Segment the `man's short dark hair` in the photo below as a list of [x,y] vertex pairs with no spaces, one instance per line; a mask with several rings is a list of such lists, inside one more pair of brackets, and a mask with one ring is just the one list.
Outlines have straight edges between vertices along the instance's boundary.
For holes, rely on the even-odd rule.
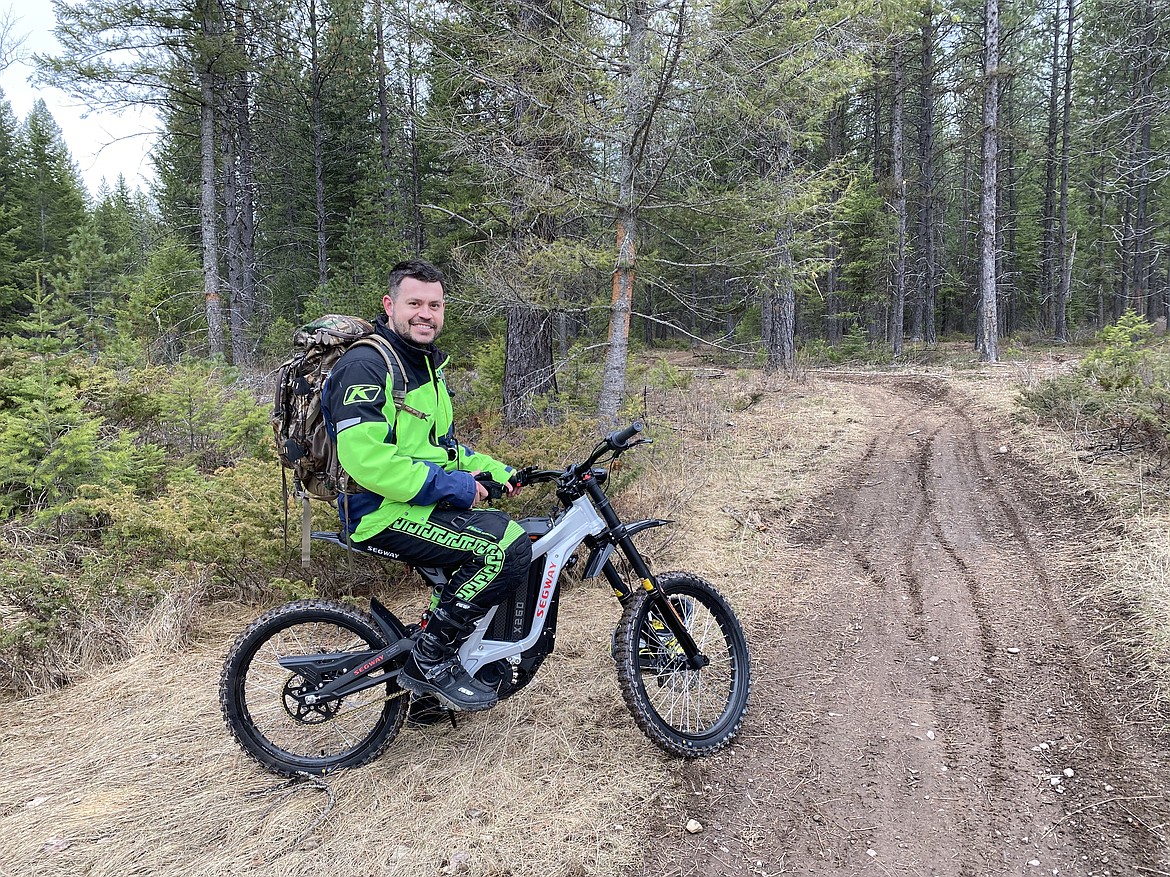
[[388,283],[388,294],[392,300],[396,300],[401,282],[407,277],[429,283],[437,282],[442,284],[446,281],[443,272],[431,263],[420,259],[412,259],[400,262],[393,266],[389,274]]

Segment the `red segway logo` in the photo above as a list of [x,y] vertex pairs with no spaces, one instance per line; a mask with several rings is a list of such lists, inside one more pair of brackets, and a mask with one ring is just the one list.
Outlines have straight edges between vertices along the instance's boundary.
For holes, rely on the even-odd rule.
[[380,654],[359,667],[354,672],[354,676],[359,676],[376,667],[384,661],[384,656]]
[[550,563],[546,576],[542,585],[538,607],[534,617],[538,618],[543,618],[548,607],[557,568],[556,563]]

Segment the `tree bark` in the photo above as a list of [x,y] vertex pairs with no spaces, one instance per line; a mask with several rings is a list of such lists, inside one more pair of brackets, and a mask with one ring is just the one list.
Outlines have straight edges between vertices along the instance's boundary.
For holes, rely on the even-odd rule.
[[1040,281],[1040,297],[1043,328],[1055,334],[1055,293],[1059,269],[1056,254],[1057,245],[1055,223],[1056,215],[1058,95],[1060,84],[1059,52],[1061,44],[1060,5],[1058,0],[1053,9],[1053,35],[1048,97],[1047,124],[1047,135],[1045,145],[1045,183],[1042,222]]
[[382,197],[385,228],[388,237],[393,234],[395,223],[395,214],[394,179],[390,130],[390,112],[388,91],[383,8],[381,0],[374,0],[373,11],[375,21],[378,127],[381,150],[382,170],[384,177]]
[[603,421],[614,422],[625,390],[630,318],[633,299],[638,243],[638,192],[637,182],[642,146],[650,120],[650,97],[647,91],[649,57],[648,50],[649,9],[646,0],[626,0],[626,67],[623,92],[625,119],[621,156],[615,259],[607,350],[597,413]]
[[[199,68],[196,72],[200,85],[200,214],[205,310],[208,329],[209,351],[211,358],[222,358],[225,354],[224,319],[220,287],[216,177],[216,109],[214,61],[210,51],[196,57]],[[210,0],[200,0],[198,8],[203,36],[210,44],[216,40],[220,32],[215,21],[215,11]]]
[[1154,47],[1152,43],[1156,29],[1152,0],[1146,0],[1142,7],[1137,105],[1135,109],[1136,117],[1135,167],[1137,178],[1134,198],[1133,269],[1133,297],[1138,313],[1152,317],[1151,308],[1152,249],[1150,213],[1149,209],[1151,180],[1151,143],[1153,112]]
[[[532,425],[542,420],[537,401],[557,391],[552,357],[553,323],[549,310],[526,300],[510,301],[507,307],[503,390],[504,422],[510,425]],[[512,102],[511,149],[531,167],[540,168],[555,159],[554,141],[543,134],[540,123],[529,118],[533,100],[524,83],[540,76],[542,64],[538,61],[516,71],[517,86]],[[511,215],[513,244],[518,260],[531,243],[547,244],[556,238],[555,221],[543,204],[529,204],[522,186],[513,184]],[[522,39],[541,44],[547,37],[555,15],[546,0],[521,0],[517,7],[515,27]]]
[[893,48],[893,87],[891,143],[892,153],[893,210],[895,218],[896,234],[891,313],[890,318],[890,335],[894,356],[900,356],[904,351],[904,337],[906,282],[906,248],[907,228],[906,185],[904,169],[904,73],[902,41],[898,39]]
[[980,315],[979,350],[981,360],[998,362],[998,330],[996,255],[996,212],[998,164],[999,32],[1000,26],[998,0],[985,0],[984,15],[984,74],[981,196],[980,205],[980,261],[979,280],[981,304]]
[[316,0],[309,0],[310,88],[310,119],[314,181],[314,194],[318,282],[319,287],[324,288],[328,280],[329,272],[327,246],[327,226],[326,221],[324,151],[325,132],[321,107],[324,75],[319,52],[320,31],[317,4]]
[[794,280],[792,246],[794,238],[794,228],[791,220],[785,217],[775,235],[771,276],[765,285],[761,303],[763,338],[766,356],[765,367],[767,371],[773,372],[781,370],[790,373],[795,369],[795,331],[796,301]]
[[[827,340],[831,346],[839,346],[843,333],[842,320],[840,315],[841,299],[840,234],[834,230],[831,234],[826,254],[829,264],[826,279],[825,311],[826,309],[825,328]],[[834,166],[841,157],[845,110],[844,99],[840,99],[828,113],[828,135],[827,139],[829,163]],[[840,188],[834,185],[830,198],[835,207],[841,196]]]
[[924,340],[929,345],[937,343],[936,322],[936,306],[939,283],[937,259],[935,156],[935,86],[934,75],[935,27],[932,1],[928,0],[923,9],[921,63],[920,183],[919,234],[922,261],[921,280],[921,321],[916,316],[914,338]]
[[1068,341],[1067,314],[1071,291],[1072,254],[1075,250],[1075,239],[1071,248],[1068,239],[1068,212],[1071,136],[1072,81],[1074,45],[1075,0],[1067,0],[1066,11],[1067,29],[1065,39],[1065,48],[1063,79],[1063,103],[1061,111],[1061,140],[1058,231],[1057,236],[1057,265],[1061,267],[1060,282],[1056,298],[1053,332],[1055,340],[1063,342]]
[[608,346],[604,364],[598,410],[599,417],[608,422],[615,421],[625,386],[629,328],[636,266],[637,236],[636,216],[633,209],[622,209],[617,227],[615,268],[613,274],[611,311],[608,338]]
[[553,327],[550,311],[519,303],[508,306],[506,321],[507,342],[505,348],[505,364],[503,388],[503,420],[510,425],[533,425],[542,419],[535,401],[557,390],[552,355],[552,341]]
[[[230,292],[229,309],[229,324],[231,336],[232,362],[240,366],[246,362],[249,349],[245,316],[247,310],[246,293],[243,288],[243,253],[239,196],[237,188],[237,158],[232,132],[227,122],[235,116],[234,108],[230,99],[224,113],[225,123],[220,130],[225,240],[225,261]],[[226,92],[221,81],[219,90]]]
[[[998,235],[997,260],[999,333],[1001,337],[1014,332],[1018,327],[1021,307],[1017,265],[1017,248],[1018,212],[1016,151],[1014,138],[1009,135],[1002,145],[998,189],[999,205],[997,216]],[[1014,79],[1001,80],[1002,91],[1000,117],[1010,120],[1014,117],[1013,107],[1015,98]]]
[[771,372],[782,370],[791,373],[795,367],[795,343],[796,297],[793,254],[792,250],[795,238],[795,229],[792,218],[792,146],[784,139],[775,144],[771,163],[767,170],[777,191],[776,208],[778,215],[767,277],[762,287],[761,302],[762,339],[765,351],[765,369]]
[[419,112],[417,73],[415,69],[414,27],[412,17],[411,4],[408,2],[406,12],[406,47],[407,65],[406,69],[407,103],[407,137],[410,160],[410,190],[411,194],[410,215],[410,244],[416,253],[421,253],[426,243],[421,211],[422,197],[422,180],[418,130]]

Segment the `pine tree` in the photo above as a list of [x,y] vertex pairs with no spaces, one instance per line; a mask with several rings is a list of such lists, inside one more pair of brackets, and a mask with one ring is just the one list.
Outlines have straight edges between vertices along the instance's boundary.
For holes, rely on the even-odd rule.
[[22,249],[33,256],[38,267],[44,270],[52,267],[56,258],[66,254],[70,237],[85,219],[85,197],[84,188],[56,123],[43,100],[37,100],[19,132],[18,150],[24,195],[21,205]]

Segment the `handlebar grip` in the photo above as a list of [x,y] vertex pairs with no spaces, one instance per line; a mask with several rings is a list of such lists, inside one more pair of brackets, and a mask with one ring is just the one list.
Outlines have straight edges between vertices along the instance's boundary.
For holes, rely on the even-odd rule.
[[481,472],[475,476],[475,480],[483,485],[488,492],[489,500],[499,500],[504,494],[504,486],[492,479],[491,474],[487,472]]
[[625,446],[634,436],[643,431],[644,427],[644,423],[640,420],[636,420],[624,429],[611,434],[610,439],[611,443],[619,447]]

